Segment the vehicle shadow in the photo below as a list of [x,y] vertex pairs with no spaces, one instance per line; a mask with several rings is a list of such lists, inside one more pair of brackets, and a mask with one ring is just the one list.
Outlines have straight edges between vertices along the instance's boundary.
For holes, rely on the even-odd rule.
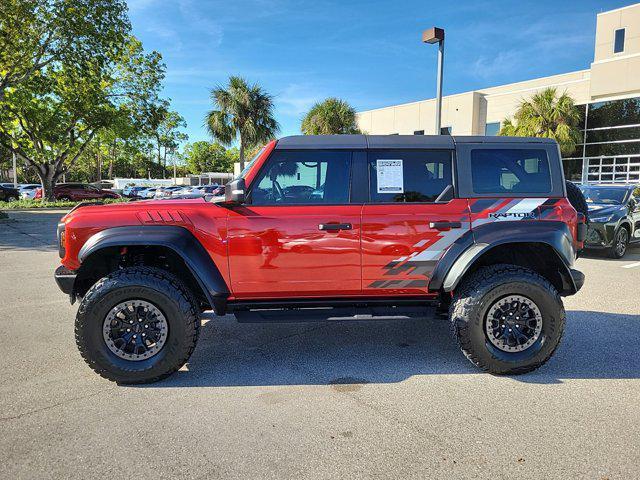
[[[163,381],[143,388],[352,384],[401,382],[415,375],[482,374],[466,360],[450,336],[448,322],[444,319],[420,319],[281,324],[238,324],[232,316],[216,319],[209,315],[202,330],[199,344],[186,368]],[[563,343],[549,363],[537,371],[511,378],[526,383],[561,383],[563,379],[621,379],[640,378],[640,357],[637,353],[640,342],[640,315],[632,315],[585,311],[570,311]]]
[[620,259],[616,259],[609,256],[606,250],[595,250],[597,249],[585,250],[580,256],[584,258],[597,259],[604,259],[613,262],[617,262],[621,263],[640,260],[640,244],[635,243],[628,245],[627,251],[624,257]]

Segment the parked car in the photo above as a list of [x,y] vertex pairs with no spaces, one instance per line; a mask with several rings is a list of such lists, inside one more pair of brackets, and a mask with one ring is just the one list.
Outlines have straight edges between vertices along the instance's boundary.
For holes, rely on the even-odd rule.
[[[77,201],[97,199],[120,198],[120,195],[110,191],[101,189],[89,184],[75,183],[66,183],[62,184],[58,184],[54,186],[54,197],[58,200],[66,200]],[[42,188],[38,188],[33,198],[42,198],[43,194]]]
[[37,189],[41,187],[40,184],[24,184],[19,186],[18,191],[19,189],[19,194],[22,199],[33,199],[36,193]]
[[328,135],[287,137],[268,144],[239,178],[229,183],[222,200],[176,199],[170,207],[155,201],[78,208],[65,216],[57,229],[61,264],[55,272],[56,282],[71,299],[83,298],[76,318],[75,337],[83,358],[101,376],[120,383],[145,383],[160,380],[181,368],[195,348],[202,310],[213,309],[218,316],[231,312],[242,322],[322,320],[365,314],[372,316],[404,316],[448,312],[451,328],[465,356],[481,369],[496,374],[521,374],[538,368],[554,354],[564,332],[565,314],[561,297],[579,292],[585,276],[572,267],[587,229],[567,197],[558,143],[549,139],[498,137]]
[[201,187],[188,186],[172,192],[171,198],[196,198],[203,197],[205,194]]
[[125,186],[123,189],[123,196],[130,198],[134,198],[138,197],[139,192],[140,192],[147,189],[149,187],[141,186],[129,185],[131,186]]
[[225,186],[223,185],[206,185],[208,186],[203,186],[199,188],[204,192],[204,193],[208,195],[219,196],[223,196],[225,193]]
[[145,199],[154,198],[157,188],[158,187],[147,187],[149,188],[144,188],[140,190],[136,191],[136,196],[139,198]]
[[115,182],[112,180],[103,180],[89,184],[99,189],[108,190],[110,190],[114,188]]
[[[7,184],[0,184],[0,201],[7,202],[12,202],[16,201],[20,198],[18,189],[14,188],[11,186],[4,186]],[[14,184],[9,184],[12,185]]]
[[155,194],[155,198],[166,198],[171,197],[174,193],[179,191],[183,189],[185,187],[181,186],[174,185],[174,186],[163,187],[156,189]]
[[626,254],[628,244],[640,244],[640,187],[636,185],[597,185],[590,184],[580,186],[589,208],[589,224],[584,248],[605,250],[613,258],[621,258]]

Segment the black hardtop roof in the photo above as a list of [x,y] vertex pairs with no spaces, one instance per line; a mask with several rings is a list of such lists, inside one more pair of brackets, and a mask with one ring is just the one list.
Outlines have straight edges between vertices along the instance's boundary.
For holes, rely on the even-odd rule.
[[456,144],[482,143],[489,144],[551,144],[556,142],[552,139],[528,137],[478,136],[425,135],[298,135],[285,137],[277,140],[276,149],[367,149],[421,149],[425,148],[436,149],[454,149]]

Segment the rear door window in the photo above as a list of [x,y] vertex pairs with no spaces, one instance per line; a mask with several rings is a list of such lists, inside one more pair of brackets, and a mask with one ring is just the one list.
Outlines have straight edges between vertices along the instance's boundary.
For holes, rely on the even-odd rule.
[[432,203],[452,184],[452,152],[445,150],[371,150],[368,154],[369,190],[371,203]]
[[539,194],[550,193],[552,189],[551,177],[547,152],[543,149],[483,149],[471,150],[471,171],[473,191],[478,194],[528,193]]

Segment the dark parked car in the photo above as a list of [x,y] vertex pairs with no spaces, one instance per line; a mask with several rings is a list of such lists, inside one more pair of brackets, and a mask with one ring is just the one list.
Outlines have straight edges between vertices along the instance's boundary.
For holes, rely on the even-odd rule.
[[[57,200],[66,200],[77,201],[98,199],[121,198],[119,194],[106,190],[100,189],[92,185],[77,183],[68,183],[64,184],[59,184],[54,187],[54,195]],[[39,189],[34,198],[42,198],[42,189]]]
[[640,243],[640,187],[636,185],[583,185],[581,187],[589,208],[589,224],[587,236],[585,243],[585,249],[605,249],[612,258],[622,258],[625,254],[629,243]]
[[19,193],[18,189],[11,187],[0,185],[0,201],[9,202],[17,201],[19,198]]

